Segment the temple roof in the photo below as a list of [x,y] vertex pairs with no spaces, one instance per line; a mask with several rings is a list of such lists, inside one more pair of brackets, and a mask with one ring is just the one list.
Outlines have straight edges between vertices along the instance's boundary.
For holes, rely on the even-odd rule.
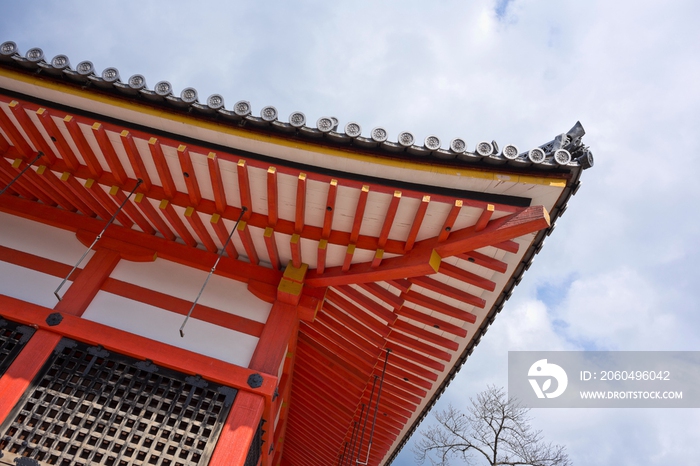
[[303,299],[324,305],[300,324],[288,430],[283,448],[292,465],[335,464],[369,398],[375,376],[381,375],[387,348],[392,348],[371,464],[390,462],[466,360],[507,301],[579,187],[581,172],[593,164],[592,154],[582,142],[583,128],[579,123],[540,146],[523,152],[509,144],[500,149],[495,142],[478,142],[471,153],[462,139],[453,139],[445,150],[437,137],[429,136],[421,146],[405,131],[392,143],[383,128],[375,128],[364,138],[358,123],[348,123],[340,133],[335,118],[320,118],[315,127],[307,126],[303,113],[295,112],[283,123],[272,106],[261,109],[260,117],[252,116],[249,102],[239,101],[229,111],[218,94],[199,104],[196,90],[188,87],[177,98],[166,81],[148,90],[144,77],[136,74],[123,83],[114,67],[97,76],[90,61],[72,67],[64,54],[45,62],[42,50],[34,48],[21,57],[12,41],[0,45],[0,183],[4,186],[39,153],[44,156],[0,201],[1,210],[76,232],[88,244],[123,201],[126,205],[104,239],[126,241],[157,251],[159,257],[207,270],[233,228],[238,230],[216,273],[248,284],[248,289],[261,298],[278,285],[287,264],[308,266]]

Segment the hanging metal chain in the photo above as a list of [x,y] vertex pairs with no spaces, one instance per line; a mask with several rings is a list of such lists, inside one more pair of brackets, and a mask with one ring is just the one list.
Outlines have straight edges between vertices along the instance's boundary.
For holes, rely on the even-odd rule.
[[37,160],[43,156],[44,156],[43,152],[39,151],[37,156],[30,162],[28,164],[25,168],[21,170],[19,174],[8,184],[0,191],[0,195],[1,195],[25,173]]
[[233,235],[237,228],[240,221],[247,210],[248,209],[244,206],[231,232],[218,255],[216,260],[193,303],[182,324],[179,330],[180,336],[184,338],[184,328],[190,317],[210,278],[216,269],[221,258]]
[[109,220],[103,229],[96,237],[92,244],[88,248],[54,292],[54,294],[60,302],[62,297],[58,293],[69,278],[85,258],[102,236],[107,229],[113,222],[139,186],[144,182],[140,177],[137,181],[136,185]]

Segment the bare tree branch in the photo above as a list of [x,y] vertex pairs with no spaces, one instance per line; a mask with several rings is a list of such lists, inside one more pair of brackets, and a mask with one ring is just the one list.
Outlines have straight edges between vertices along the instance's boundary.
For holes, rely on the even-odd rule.
[[429,461],[432,466],[448,466],[450,460],[455,459],[464,464],[472,466],[487,464],[491,466],[571,466],[571,462],[563,446],[545,443],[541,431],[532,430],[528,415],[529,409],[523,407],[514,399],[508,399],[503,389],[489,385],[486,390],[478,394],[475,400],[471,399],[471,404],[465,414],[450,405],[447,409],[435,414],[437,423],[420,432],[421,438],[415,444],[413,450],[417,461],[421,464]]

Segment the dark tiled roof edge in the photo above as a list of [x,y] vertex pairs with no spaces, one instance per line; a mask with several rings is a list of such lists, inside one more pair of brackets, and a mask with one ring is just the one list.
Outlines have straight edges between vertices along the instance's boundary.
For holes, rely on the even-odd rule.
[[272,106],[262,107],[259,117],[253,116],[250,102],[241,100],[235,103],[232,110],[225,109],[223,96],[216,94],[209,96],[204,103],[200,103],[196,89],[191,87],[183,89],[179,97],[174,95],[171,84],[166,81],[158,82],[153,89],[148,89],[144,75],[137,74],[122,83],[118,69],[111,67],[107,68],[98,76],[91,61],[82,61],[73,69],[67,55],[58,55],[49,61],[45,61],[44,52],[39,48],[31,48],[22,57],[15,42],[7,41],[0,45],[0,65],[48,75],[56,79],[92,87],[109,93],[142,100],[156,105],[187,112],[233,124],[245,124],[281,134],[291,134],[309,140],[322,140],[326,144],[341,146],[354,146],[361,150],[373,150],[391,156],[399,156],[401,152],[425,161],[455,163],[462,165],[476,165],[484,167],[498,165],[513,169],[576,172],[593,166],[593,157],[588,147],[582,144],[581,139],[585,132],[579,122],[566,133],[561,134],[548,143],[521,153],[516,146],[509,144],[500,149],[496,142],[480,141],[472,151],[467,151],[467,143],[461,138],[452,139],[447,149],[442,149],[440,139],[433,135],[426,137],[423,145],[417,145],[414,136],[406,131],[399,133],[396,142],[389,141],[387,131],[382,127],[372,128],[369,137],[363,137],[361,125],[353,121],[346,124],[342,133],[338,131],[338,120],[333,117],[322,117],[317,120],[316,127],[308,126],[303,112],[292,112],[287,122],[280,121],[276,108]]

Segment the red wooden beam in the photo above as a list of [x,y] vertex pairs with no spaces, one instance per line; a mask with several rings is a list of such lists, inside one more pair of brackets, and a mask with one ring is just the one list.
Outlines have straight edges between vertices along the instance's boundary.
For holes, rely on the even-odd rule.
[[397,311],[399,315],[441,330],[463,338],[467,336],[467,331],[461,327],[448,322],[439,318],[434,315],[429,315],[411,308],[403,307]]
[[[210,222],[222,245],[226,244],[227,241],[231,233],[227,230],[222,217],[218,213],[212,215]],[[238,253],[232,241],[229,241],[226,247],[226,252],[230,258],[234,259],[238,259]]]
[[196,247],[197,242],[185,225],[171,204],[167,199],[163,199],[160,204],[159,207],[163,214],[180,237],[185,243],[187,245],[191,247]]
[[460,258],[489,269],[495,271],[499,273],[506,273],[508,267],[507,263],[496,259],[476,251],[472,251],[465,253],[455,256]]
[[187,188],[190,201],[195,207],[199,205],[202,199],[201,193],[192,162],[190,153],[188,149],[185,145],[179,145],[177,149],[177,153],[182,172]]
[[275,166],[270,166],[267,171],[267,192],[268,214],[268,226],[273,228],[276,226],[278,219],[278,195],[277,172]]
[[45,164],[38,167],[38,168],[36,173],[43,178],[44,181],[60,194],[65,203],[71,207],[67,210],[77,209],[85,215],[92,217],[96,216],[96,213],[78,196],[63,183],[61,181]]
[[[317,318],[319,318],[323,315],[340,323],[346,329],[346,333],[351,332],[369,343],[376,348],[383,348],[385,341],[383,337],[373,332],[368,332],[366,326],[338,309],[332,304],[325,301],[322,314],[320,312]],[[390,331],[387,329],[386,334]]]
[[426,308],[440,313],[472,324],[476,322],[476,316],[471,313],[455,307],[427,296],[425,296],[411,289],[410,291],[401,295],[408,301]]
[[[325,353],[327,351],[321,347],[323,352],[319,351],[313,346],[300,342],[298,348],[300,363],[296,366],[295,371],[302,371],[305,369],[314,374],[323,374],[324,379],[329,384],[337,380],[342,381],[343,387],[337,392],[340,394],[345,393],[348,389],[358,393],[357,398],[366,385],[366,378],[363,377],[359,378],[353,375],[346,367],[336,365],[334,361],[330,360]],[[342,377],[335,377],[339,372]],[[314,344],[313,340],[309,340]]]
[[214,253],[218,253],[218,248],[214,242],[194,207],[188,207],[185,212],[185,218],[196,233],[207,250]]
[[100,289],[104,282],[114,269],[121,258],[119,252],[106,249],[98,249],[89,261],[81,273],[68,289],[54,309],[64,313],[77,316],[81,316],[90,304]]
[[286,351],[288,343],[293,331],[298,323],[297,310],[296,306],[290,305],[277,300],[273,305],[260,338],[250,362],[249,368],[260,371],[264,373],[276,375],[286,355]]
[[445,337],[438,335],[427,330],[400,319],[393,324],[392,329],[399,330],[407,334],[411,335],[424,341],[432,343],[434,346],[438,346],[450,351],[457,351],[459,348],[459,344]]
[[342,266],[341,267],[341,272],[345,273],[349,270],[352,263],[352,259],[354,255],[354,252],[356,248],[356,244],[349,244],[347,247]]
[[404,355],[392,353],[392,363],[393,365],[411,373],[414,377],[418,377],[434,382],[438,380],[438,375],[434,372],[420,365],[415,363]]
[[259,265],[259,258],[253,242],[251,234],[246,222],[241,220],[238,225],[237,230],[240,238],[242,242],[250,263],[254,265]]
[[325,270],[327,254],[327,250],[328,242],[326,239],[320,239],[317,250],[317,263],[316,272],[319,274],[323,274]]
[[380,266],[373,268],[370,263],[354,264],[347,272],[341,267],[327,268],[322,275],[315,271],[310,271],[305,282],[313,286],[335,286],[345,284],[352,284],[400,279],[408,277],[421,276],[436,273],[439,267],[440,258],[434,251],[424,248],[403,256],[385,259]]
[[[31,191],[36,193],[37,197],[46,204],[52,206],[61,205],[67,210],[74,212],[78,210],[73,206],[54,189],[45,182],[33,169],[28,169],[19,179],[26,182],[25,187],[28,187]],[[28,164],[19,158],[14,160],[11,166],[14,171],[13,177],[19,174]]]
[[448,238],[456,220],[460,212],[463,205],[463,200],[456,200],[446,218],[442,228],[438,237],[438,242],[443,242]]
[[331,179],[327,196],[326,209],[323,226],[321,238],[326,240],[330,237],[337,193],[338,183],[337,179]]
[[486,228],[477,233],[473,227],[453,232],[448,240],[433,247],[442,258],[470,251],[491,245],[495,245],[549,227],[550,223],[549,215],[543,206],[530,206],[514,214],[491,221]]
[[99,147],[109,166],[113,175],[122,186],[127,183],[128,178],[121,162],[118,157],[114,148],[102,124],[98,123],[94,123],[91,128]]
[[32,200],[38,199],[29,191],[24,188],[19,184],[15,182],[12,186],[8,187],[12,181],[13,177],[11,177],[5,173],[5,171],[0,168],[0,186],[3,186],[3,189],[7,187],[6,193],[9,195],[18,195],[26,198]]
[[440,268],[440,273],[469,284],[483,289],[489,291],[494,291],[496,286],[495,282],[482,277],[481,276],[442,261]]
[[156,231],[133,204],[131,200],[127,198],[119,186],[112,186],[109,193],[117,202],[119,205],[123,205],[123,211],[127,213],[130,218],[134,220],[136,224],[140,227],[142,231],[148,234],[153,235]]
[[300,340],[302,337],[306,340],[312,340],[327,350],[331,352],[346,364],[357,370],[366,379],[372,368],[371,363],[364,359],[361,353],[349,347],[344,347],[340,345],[327,336],[320,332],[317,327],[304,326],[300,331]]
[[371,266],[372,268],[376,268],[380,265],[383,258],[384,253],[384,249],[377,249],[375,253],[373,260],[371,262]]
[[474,227],[476,232],[483,230],[488,224],[495,210],[495,206],[492,204],[488,204],[481,214]]
[[164,154],[160,143],[157,138],[151,137],[148,142],[150,151],[159,176],[161,185],[165,193],[167,199],[170,200],[176,196],[177,192],[172,175]]
[[[274,230],[272,227],[267,227],[264,232],[264,238],[270,262],[275,270],[279,270],[281,268],[281,264]],[[300,265],[298,266],[295,265],[295,267],[300,267]]]
[[386,213],[384,222],[378,241],[378,247],[383,249],[385,245],[392,227],[398,209],[399,203],[401,199],[402,193],[401,191],[395,191]]
[[510,240],[506,240],[508,241],[505,241],[493,244],[492,246],[498,249],[501,249],[507,252],[513,253],[514,254],[518,252],[520,247],[518,243],[514,241]]
[[[135,301],[143,303],[181,315],[187,315],[193,302],[111,278],[107,278],[102,286],[101,290]],[[197,304],[192,313],[191,317],[208,323],[256,337],[260,337],[264,327],[262,323],[220,310]]]
[[295,223],[294,230],[296,234],[300,234],[304,228],[305,218],[306,192],[307,185],[306,181],[307,175],[304,173],[300,173],[297,182],[296,200]]
[[233,405],[224,425],[209,463],[209,466],[244,466],[250,446],[254,438],[264,411],[265,401],[261,396],[246,392],[239,392],[236,396]]
[[80,168],[80,164],[73,151],[58,128],[49,111],[44,108],[39,108],[36,113],[42,125],[49,136],[52,140],[61,157],[71,171],[75,171]]
[[33,158],[37,152],[32,148],[6,113],[0,108],[0,126],[12,144],[21,156],[26,159],[29,158]]
[[70,191],[84,203],[96,214],[103,220],[107,220],[112,216],[90,193],[70,172],[64,172],[60,179]]
[[[396,364],[387,364],[387,374],[390,374],[402,380],[403,381],[412,385],[416,385],[424,389],[428,390],[432,389],[433,384],[429,381],[419,376],[408,371],[404,370]],[[382,375],[376,372],[380,370],[378,366],[375,370],[376,375]],[[405,419],[406,421],[409,419]]]
[[[104,208],[109,214],[106,219],[109,219],[118,209],[119,205],[115,203],[112,199],[94,179],[87,179],[84,186]],[[124,211],[118,211],[116,218],[124,227],[129,228],[133,226],[134,222],[128,217]]]
[[147,197],[142,193],[137,193],[134,197],[134,202],[146,217],[166,239],[173,241],[176,239],[175,235],[167,224],[156,210]]
[[[4,421],[28,388],[30,384],[49,357],[60,340],[62,336],[43,330],[37,330],[0,379],[0,397],[3,401],[0,405],[0,424]],[[6,316],[4,306],[0,306],[0,313]]]
[[245,223],[248,221],[252,214],[252,204],[250,188],[250,184],[246,160],[241,159],[237,164],[237,173],[241,203],[241,207],[246,207],[247,210],[242,219]]
[[364,356],[372,360],[377,359],[381,352],[381,348],[358,335],[357,333],[347,328],[341,323],[331,318],[326,314],[319,314],[314,323],[314,328],[318,330],[335,341],[342,341],[346,343],[342,345],[347,347],[351,345],[365,352]]
[[350,243],[356,244],[358,239],[363,219],[369,192],[370,188],[369,185],[363,185],[361,190],[356,209],[352,228],[350,238]]
[[376,297],[389,305],[396,310],[402,307],[404,302],[404,299],[385,288],[376,283],[362,283],[357,286],[367,291]]
[[13,100],[8,106],[22,127],[37,151],[42,151],[45,157],[46,163],[51,164],[55,163],[56,157],[52,148],[46,141],[23,107],[19,102]]
[[5,155],[10,149],[12,147],[2,134],[1,132],[0,135],[0,154]]
[[[22,176],[17,179],[11,187],[23,193],[23,197],[32,201],[38,199],[45,204],[51,206],[57,205],[57,203],[42,191],[35,188],[33,184],[26,178]],[[3,157],[0,157],[0,171],[4,173],[8,183],[16,177],[20,172],[14,168],[10,162]]]
[[372,299],[348,285],[335,286],[335,289],[368,311],[389,324],[395,323],[397,316],[393,311],[387,309]]
[[59,325],[51,326],[46,323],[47,318],[54,310],[9,297],[0,295],[0,315],[6,318],[20,323],[56,333],[92,345],[99,344],[109,351],[114,351],[132,357],[151,360],[156,365],[193,375],[197,374],[205,379],[241,390],[255,393],[270,400],[278,383],[277,377],[264,374],[262,384],[259,388],[252,389],[247,382],[249,376],[258,372],[130,333],[63,312],[63,320]]
[[387,283],[401,291],[402,293],[407,292],[409,291],[411,287],[411,282],[406,279],[397,279],[393,280],[388,280]]
[[305,334],[300,332],[299,339],[299,347],[315,353],[322,359],[326,361],[328,366],[336,369],[342,371],[344,377],[351,377],[361,383],[365,383],[367,378],[366,373],[361,370],[356,369],[354,366],[347,364],[347,362],[336,353],[331,350],[327,349],[324,345],[319,343]]
[[89,145],[82,130],[73,116],[67,115],[63,120],[64,123],[80,154],[88,167],[91,177],[98,180],[104,171],[92,149]]
[[213,152],[208,152],[207,161],[213,192],[215,205],[218,213],[221,214],[226,210],[227,204],[223,181],[217,155]]
[[404,251],[407,252],[411,251],[413,248],[424,218],[428,207],[430,202],[430,195],[424,195],[419,205],[417,210],[410,230],[408,236],[406,240]]
[[484,299],[451,286],[430,277],[415,277],[410,279],[411,282],[424,288],[443,295],[479,308],[484,308],[486,303]]
[[146,168],[141,155],[130,132],[124,129],[120,134],[120,138],[123,146],[136,177],[143,181],[142,188],[144,192],[150,191],[152,186],[152,182]]
[[432,345],[420,341],[412,337],[410,337],[400,332],[394,331],[387,337],[387,340],[407,347],[416,350],[423,354],[428,355],[443,361],[448,362],[451,360],[451,354],[445,351],[439,350]]
[[[217,255],[201,249],[194,248],[153,235],[150,235],[114,224],[104,233],[103,238],[111,238],[150,249],[157,252],[158,257],[200,270],[209,271],[212,264],[216,261]],[[15,215],[73,232],[84,230],[97,234],[104,228],[104,221],[69,212],[26,200],[13,196],[0,196],[0,210]],[[251,279],[277,286],[283,274],[268,267],[256,266],[244,261],[235,260],[224,256],[220,262],[216,271],[217,275],[248,283]]]
[[[32,201],[38,200],[39,196],[44,197],[53,204],[46,204],[49,205],[56,205],[56,203],[49,199],[45,194],[37,191],[29,181],[20,177],[12,185],[10,189],[20,193],[25,198]],[[4,157],[0,157],[0,172],[3,174],[6,186],[19,174]]]
[[442,363],[422,354],[417,350],[397,344],[391,341],[388,341],[386,346],[392,350],[392,355],[397,355],[426,367],[427,368],[440,372],[444,371],[445,365]]
[[[388,335],[389,329],[387,325],[349,301],[332,289],[329,289],[326,294],[326,303],[323,304],[326,309],[328,301],[334,304],[367,327],[369,329],[375,332],[384,338]],[[330,312],[334,312],[334,310],[331,306],[328,310]]]
[[290,246],[292,259],[292,263],[295,268],[299,268],[302,266],[301,245],[301,239],[300,235],[295,233],[290,240]]

